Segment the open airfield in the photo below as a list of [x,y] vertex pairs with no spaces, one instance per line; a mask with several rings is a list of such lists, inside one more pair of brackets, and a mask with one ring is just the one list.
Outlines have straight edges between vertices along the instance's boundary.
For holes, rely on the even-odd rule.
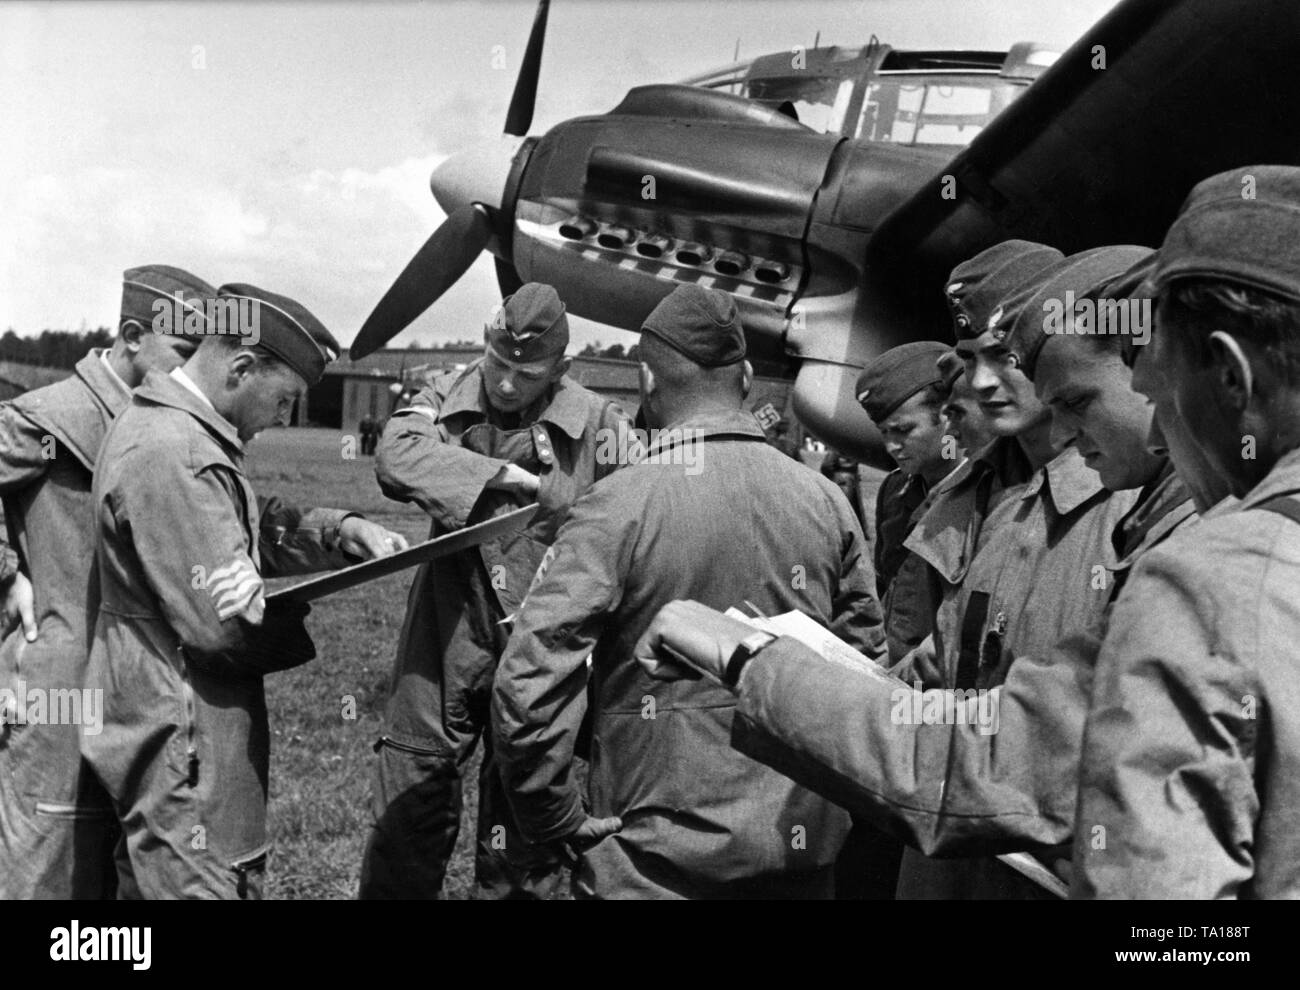
[[[392,661],[404,614],[413,569],[315,602],[308,624],[317,648],[317,659],[303,667],[269,676],[266,681],[272,738],[270,793],[270,822],[273,844],[265,896],[278,899],[354,898],[370,819],[369,801],[374,742],[378,738]],[[248,472],[258,495],[277,495],[289,503],[350,508],[405,535],[412,543],[428,538],[429,520],[419,509],[385,499],[374,478],[373,457],[344,457],[344,438],[336,429],[268,429],[248,446]],[[467,813],[443,893],[450,898],[470,897],[473,880],[473,842],[479,758],[477,754],[466,774],[465,796]]]

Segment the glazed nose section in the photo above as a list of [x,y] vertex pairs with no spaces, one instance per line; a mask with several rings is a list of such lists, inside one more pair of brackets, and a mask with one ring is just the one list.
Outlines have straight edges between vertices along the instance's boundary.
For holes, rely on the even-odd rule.
[[440,207],[449,215],[456,209],[476,202],[498,210],[501,206],[505,187],[513,160],[524,138],[511,135],[504,136],[455,154],[434,169],[430,181],[431,190]]

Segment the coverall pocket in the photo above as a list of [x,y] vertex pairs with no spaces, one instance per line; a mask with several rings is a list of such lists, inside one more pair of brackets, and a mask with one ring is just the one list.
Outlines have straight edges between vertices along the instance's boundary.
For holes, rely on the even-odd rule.
[[237,896],[242,900],[262,900],[267,861],[271,847],[268,843],[243,856],[232,861],[230,866],[235,878]]

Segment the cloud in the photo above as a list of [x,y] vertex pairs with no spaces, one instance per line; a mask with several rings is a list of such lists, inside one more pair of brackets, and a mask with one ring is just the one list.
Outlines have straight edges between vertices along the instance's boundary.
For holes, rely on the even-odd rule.
[[406,207],[425,225],[440,223],[444,216],[433,199],[429,186],[429,178],[435,168],[450,156],[443,154],[409,158],[400,163],[372,171],[349,167],[338,172],[322,169],[313,170],[298,187],[303,196],[321,203],[355,203],[360,199],[364,209],[370,197],[387,198]]
[[0,193],[0,211],[9,218],[9,235],[0,247],[0,325],[30,332],[48,326],[114,324],[119,299],[121,270],[142,263],[173,263],[214,281],[249,281],[299,296],[310,307],[318,297],[341,325],[354,325],[362,318],[412,252],[443,218],[428,188],[429,175],[445,154],[411,158],[373,170],[352,167],[279,177],[262,175],[231,188],[197,170],[143,169],[90,165],[24,178]]

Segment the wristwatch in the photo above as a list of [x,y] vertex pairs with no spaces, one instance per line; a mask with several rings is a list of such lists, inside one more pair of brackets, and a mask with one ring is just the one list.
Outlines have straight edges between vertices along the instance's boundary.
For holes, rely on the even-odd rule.
[[726,665],[723,676],[724,683],[730,688],[734,690],[738,683],[743,668],[756,654],[773,641],[776,637],[766,632],[756,631],[742,639],[733,652]]

